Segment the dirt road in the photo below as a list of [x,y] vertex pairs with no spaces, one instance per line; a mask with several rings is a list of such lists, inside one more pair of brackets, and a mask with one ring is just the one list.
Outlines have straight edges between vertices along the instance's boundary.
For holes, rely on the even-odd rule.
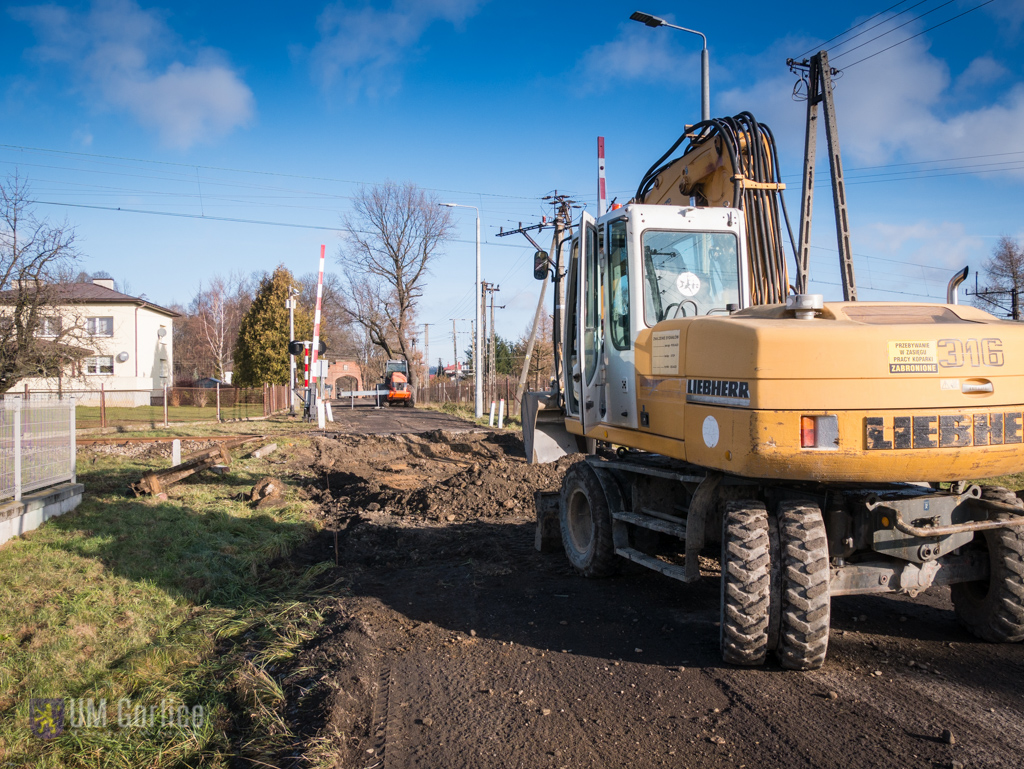
[[[437,431],[423,435],[349,435],[319,441],[318,452],[331,491],[322,493],[327,530],[301,558],[332,561],[335,527],[347,591],[332,603],[330,618],[298,661],[289,692],[319,691],[293,717],[308,720],[306,731],[332,735],[339,767],[1007,767],[1024,765],[1024,646],[985,645],[958,628],[945,589],[912,601],[898,598],[838,598],[833,601],[833,634],[827,663],[820,671],[801,673],[725,666],[719,658],[717,561],[701,561],[706,579],[690,587],[650,573],[589,581],[573,575],[562,555],[543,555],[533,550],[533,490],[556,487],[571,459],[551,467],[527,467],[516,435]],[[340,433],[379,433],[338,410]],[[406,430],[435,429],[431,416],[425,429],[410,410]]]

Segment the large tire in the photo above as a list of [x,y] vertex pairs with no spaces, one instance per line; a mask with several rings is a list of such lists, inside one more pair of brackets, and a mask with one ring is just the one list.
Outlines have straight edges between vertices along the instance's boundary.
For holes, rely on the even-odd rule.
[[766,660],[769,643],[771,555],[768,514],[763,503],[752,500],[728,501],[723,519],[721,570],[721,606],[720,643],[722,656],[725,662],[738,665],[760,665]]
[[620,559],[615,555],[612,532],[612,521],[606,494],[595,471],[585,462],[578,462],[569,468],[565,476],[560,495],[559,514],[562,542],[569,562],[577,572],[586,577],[594,578],[610,576],[618,572]]
[[[1001,643],[1024,641],[1024,531],[1019,527],[987,530],[975,535],[975,543],[986,551],[989,559],[990,573],[988,580],[954,584],[951,588],[951,597],[958,620],[969,632],[985,641]],[[1024,504],[1013,493],[1002,487],[982,487],[982,498],[1024,508]],[[996,518],[1005,518],[1005,513]]]
[[830,629],[829,558],[826,532],[819,507],[814,503],[788,501],[780,503],[778,515],[781,558],[781,588],[780,629],[777,653],[781,667],[794,670],[810,670],[820,668],[826,657]]

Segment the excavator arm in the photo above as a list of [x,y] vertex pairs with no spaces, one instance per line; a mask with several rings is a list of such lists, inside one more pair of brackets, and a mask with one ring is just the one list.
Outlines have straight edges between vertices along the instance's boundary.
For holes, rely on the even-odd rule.
[[[787,259],[783,245],[782,219],[789,229],[789,220],[782,192],[786,186],[779,181],[777,153],[774,138],[769,128],[757,122],[750,113],[741,113],[731,118],[713,119],[689,127],[643,177],[633,201],[637,203],[685,206],[694,205],[709,207],[731,207],[743,210],[746,216],[752,298],[754,305],[782,303],[790,292]],[[685,141],[686,145],[679,157],[671,158]],[[790,242],[795,242],[790,229]]]

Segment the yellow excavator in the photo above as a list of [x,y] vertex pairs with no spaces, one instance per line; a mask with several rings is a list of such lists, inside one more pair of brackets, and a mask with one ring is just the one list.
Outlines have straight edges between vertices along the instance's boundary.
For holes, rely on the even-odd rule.
[[[564,551],[575,570],[587,577],[609,577],[630,561],[686,583],[701,579],[699,556],[707,545],[721,543],[721,654],[728,663],[757,666],[774,654],[783,668],[807,670],[822,666],[828,648],[831,596],[895,592],[913,596],[934,586],[950,585],[957,619],[975,636],[994,642],[1024,641],[1024,503],[1005,488],[971,482],[1024,470],[1024,326],[957,303],[956,289],[967,271],[951,280],[946,304],[856,302],[844,195],[836,194],[845,301],[832,303],[806,291],[814,149],[809,145],[805,168],[796,281],[791,287],[781,228],[787,223],[772,132],[747,113],[692,125],[644,177],[633,200],[595,219],[586,212],[552,258],[540,251],[535,272],[542,276],[552,261],[565,283],[564,329],[556,344],[561,373],[553,391],[526,394],[523,409],[528,461],[548,461],[580,449],[589,455],[568,469],[560,493],[537,495],[537,548]],[[826,104],[834,192],[843,193],[830,84],[817,97]]]

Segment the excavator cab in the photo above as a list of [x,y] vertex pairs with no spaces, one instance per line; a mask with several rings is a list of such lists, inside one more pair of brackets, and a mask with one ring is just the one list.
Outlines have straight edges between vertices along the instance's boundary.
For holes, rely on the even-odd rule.
[[725,314],[750,305],[749,272],[742,211],[728,208],[628,204],[596,219],[584,211],[570,244],[567,265],[562,409],[549,394],[532,394],[532,404],[524,406],[524,433],[530,461],[550,462],[583,445],[570,434],[588,433],[599,423],[629,429],[638,428],[634,343],[639,333],[669,319]]
[[641,331],[676,318],[724,314],[749,305],[747,257],[743,239],[743,213],[733,209],[631,204],[613,211],[597,220],[584,212],[574,238],[567,275],[565,348],[570,366],[565,366],[566,417],[578,421],[584,434],[598,423],[634,429],[639,425],[636,409],[634,342]]

